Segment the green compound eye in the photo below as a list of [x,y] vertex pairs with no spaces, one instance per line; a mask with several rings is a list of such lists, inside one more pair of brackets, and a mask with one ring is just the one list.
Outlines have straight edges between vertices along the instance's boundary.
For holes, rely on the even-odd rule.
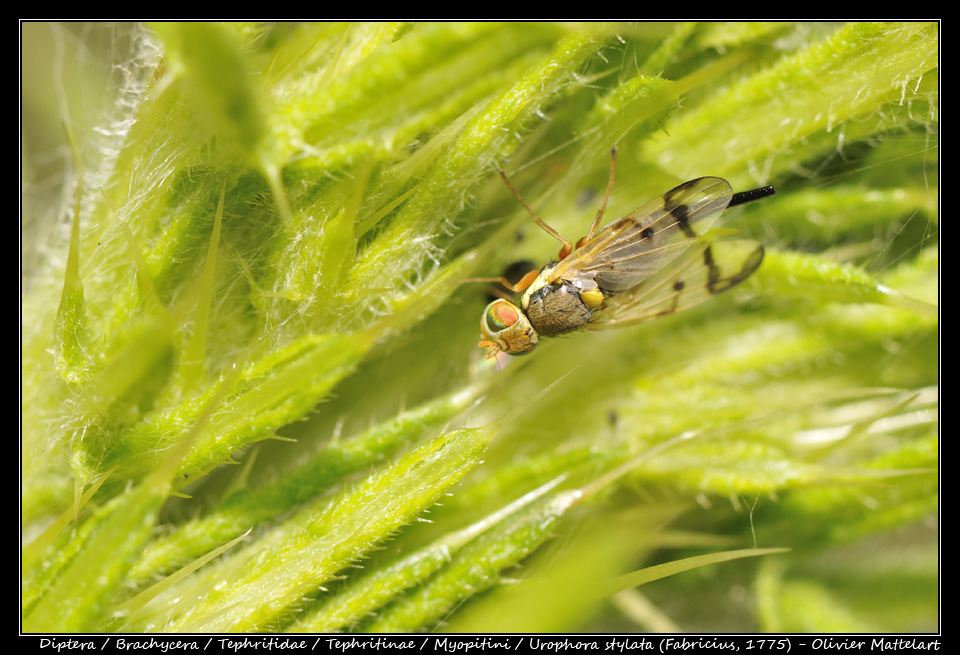
[[538,341],[538,335],[531,325],[528,319],[517,306],[505,300],[496,300],[488,305],[483,314],[481,321],[481,339],[480,346],[488,349],[488,357],[492,357],[501,352],[517,355],[528,352],[536,346]]
[[485,313],[486,321],[486,325],[489,331],[494,333],[499,332],[512,326],[520,320],[521,315],[519,310],[516,306],[509,302],[504,300],[497,300],[488,305]]

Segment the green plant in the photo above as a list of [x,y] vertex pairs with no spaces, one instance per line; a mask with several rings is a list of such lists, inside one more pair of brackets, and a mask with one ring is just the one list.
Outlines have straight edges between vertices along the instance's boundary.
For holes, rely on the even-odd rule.
[[[114,45],[115,98],[95,134],[67,120],[74,169],[64,175],[70,230],[28,240],[24,271],[22,377],[23,629],[27,631],[550,630],[912,631],[934,629],[937,612],[937,268],[938,24],[553,24],[197,24],[91,27]],[[772,182],[778,196],[744,208],[727,223],[767,244],[766,260],[752,280],[708,304],[640,327],[552,340],[501,369],[474,346],[486,289],[463,279],[497,274],[518,258],[547,262],[558,245],[536,228],[493,173],[502,166],[540,216],[568,237],[580,237],[596,209],[614,143],[621,157],[608,216],[623,215],[681,180],[719,174],[740,190]],[[44,233],[40,205],[27,203],[25,234]]]

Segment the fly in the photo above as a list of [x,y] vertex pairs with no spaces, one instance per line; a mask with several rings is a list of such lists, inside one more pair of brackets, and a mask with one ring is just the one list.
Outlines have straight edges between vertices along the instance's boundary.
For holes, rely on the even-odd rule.
[[514,285],[503,277],[483,280],[497,282],[520,296],[519,305],[503,298],[492,301],[482,313],[480,347],[487,348],[489,358],[500,352],[516,355],[529,353],[542,337],[562,334],[584,328],[597,329],[626,326],[665,316],[697,304],[742,282],[760,266],[765,251],[760,243],[749,240],[714,241],[705,236],[727,208],[765,198],[776,193],[772,185],[734,194],[728,181],[718,177],[702,177],[681,184],[629,214],[598,230],[615,178],[616,148],[611,150],[610,176],[604,199],[587,235],[573,244],[535,215],[501,170],[501,176],[513,194],[540,227],[563,244],[556,261],[528,273]]

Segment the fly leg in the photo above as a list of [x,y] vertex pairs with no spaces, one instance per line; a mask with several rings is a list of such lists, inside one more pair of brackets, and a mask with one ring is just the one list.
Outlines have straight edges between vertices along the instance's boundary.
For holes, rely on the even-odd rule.
[[[512,185],[504,172],[500,169],[499,173],[504,182],[519,202],[539,226],[550,235],[564,244],[560,251],[558,256],[558,260],[562,260],[568,256],[574,249],[572,243],[547,224],[534,213],[530,208],[516,189]],[[533,281],[532,277],[527,285]]]
[[[541,271],[534,269],[525,274],[517,283],[511,283],[506,277],[476,278],[469,278],[461,281],[467,283],[475,282],[501,284],[505,288],[514,293],[523,293],[533,282]],[[507,300],[511,299],[509,297],[501,296],[498,292],[497,295]]]
[[591,240],[595,234],[599,226],[602,217],[606,209],[612,188],[614,184],[617,159],[617,148],[614,146],[611,150],[611,161],[608,184],[605,193],[602,203],[587,235],[579,240],[576,245],[576,249],[580,247],[585,243]]

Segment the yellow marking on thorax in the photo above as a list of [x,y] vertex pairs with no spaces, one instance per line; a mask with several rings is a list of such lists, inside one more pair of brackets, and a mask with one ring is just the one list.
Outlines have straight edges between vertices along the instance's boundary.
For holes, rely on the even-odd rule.
[[544,268],[525,291],[521,299],[521,307],[525,312],[529,307],[529,303],[531,295],[553,281],[548,279],[548,277],[555,267],[553,266],[548,268]]

